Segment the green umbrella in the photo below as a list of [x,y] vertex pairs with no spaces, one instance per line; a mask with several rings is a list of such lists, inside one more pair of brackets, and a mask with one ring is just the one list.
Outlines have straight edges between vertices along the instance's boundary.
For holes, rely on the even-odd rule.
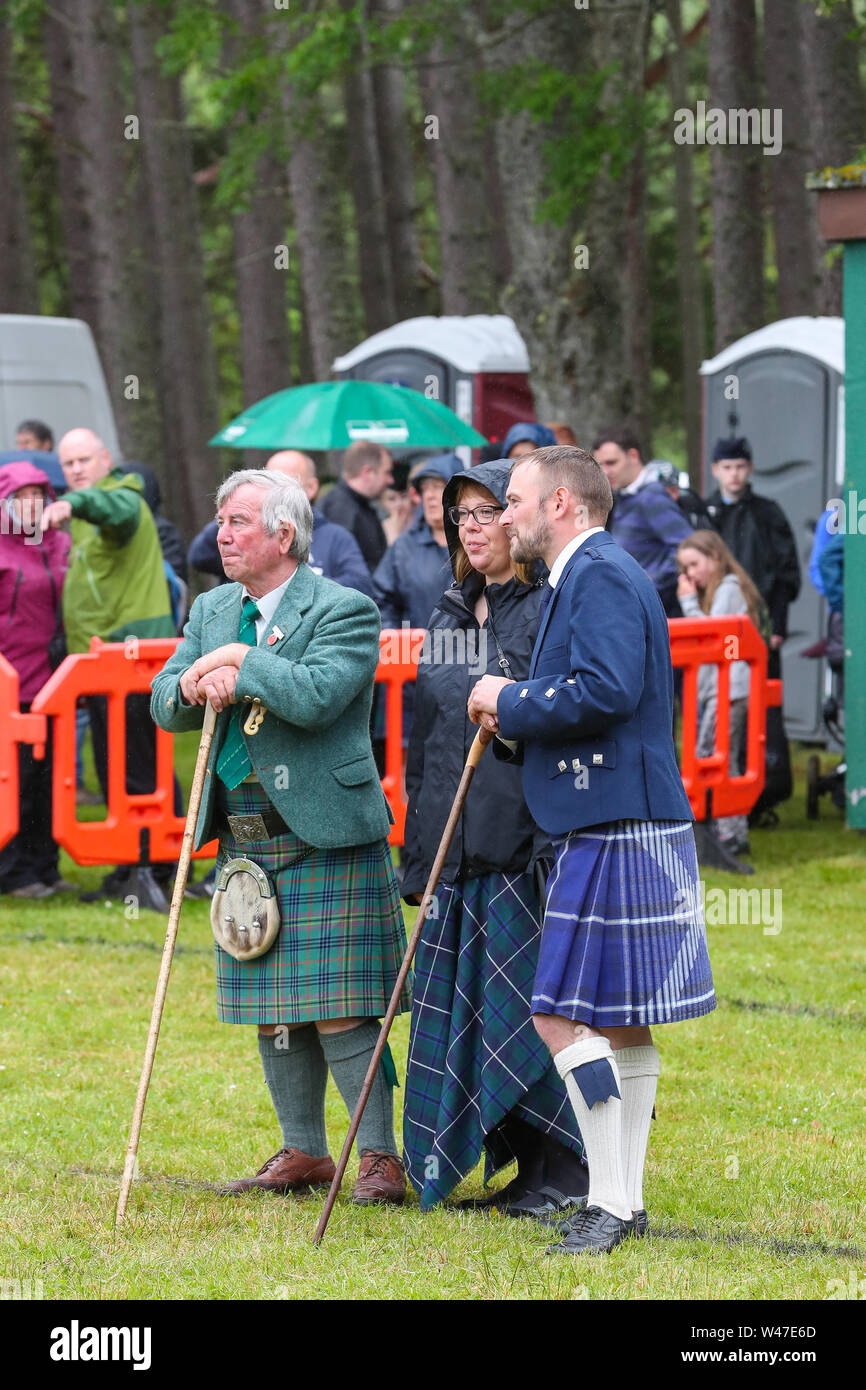
[[370,440],[390,448],[482,446],[488,441],[445,405],[407,387],[352,379],[311,384],[284,390],[264,398],[235,418],[208,442],[227,447],[275,449],[288,448],[322,450],[345,448],[359,440]]

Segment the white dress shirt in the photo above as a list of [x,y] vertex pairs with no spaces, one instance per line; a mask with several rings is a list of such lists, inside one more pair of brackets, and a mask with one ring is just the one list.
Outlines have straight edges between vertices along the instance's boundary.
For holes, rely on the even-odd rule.
[[584,531],[570,540],[557,556],[550,570],[548,581],[551,588],[555,589],[564,569],[571,557],[584,542],[590,537],[605,530],[604,526],[595,526]]
[[257,645],[260,645],[265,634],[270,632],[274,615],[289,584],[297,571],[296,569],[289,578],[276,588],[268,592],[260,598],[256,598],[244,587],[241,599],[252,598],[256,604],[260,614],[255,623]]

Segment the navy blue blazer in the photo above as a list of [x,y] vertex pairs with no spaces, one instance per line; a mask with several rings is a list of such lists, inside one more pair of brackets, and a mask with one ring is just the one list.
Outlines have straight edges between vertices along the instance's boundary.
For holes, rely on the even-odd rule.
[[[673,684],[667,620],[655,587],[638,563],[606,533],[599,533],[584,542],[568,562],[544,614],[534,648],[529,679],[502,688],[497,707],[501,736],[522,742],[524,795],[536,823],[551,836],[620,819],[693,820],[677,764],[672,734]],[[501,757],[503,744],[493,744]]]

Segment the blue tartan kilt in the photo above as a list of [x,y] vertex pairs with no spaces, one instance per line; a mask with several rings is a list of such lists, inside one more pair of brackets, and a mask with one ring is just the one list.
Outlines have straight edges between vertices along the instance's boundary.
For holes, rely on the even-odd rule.
[[532,1000],[533,1012],[562,1016],[597,1027],[640,1026],[687,1020],[712,1011],[715,1003],[693,831],[690,822],[624,820],[575,832],[553,842],[557,857],[548,881],[542,938]]
[[444,1198],[475,1167],[485,1149],[487,1178],[509,1159],[496,1144],[493,1132],[510,1111],[580,1155],[582,1143],[566,1090],[531,1020],[530,998],[540,939],[540,913],[532,875],[492,873],[454,884],[441,883],[437,895],[438,917],[427,920],[417,952],[404,1111],[404,1158],[409,1178],[421,1197],[421,1208],[429,1208]]

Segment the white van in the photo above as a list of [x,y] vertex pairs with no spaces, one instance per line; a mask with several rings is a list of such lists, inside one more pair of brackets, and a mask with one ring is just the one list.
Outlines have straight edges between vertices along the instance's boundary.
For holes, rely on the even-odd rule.
[[77,426],[89,426],[102,438],[113,458],[119,458],[117,432],[105,379],[90,327],[82,320],[37,316],[0,314],[0,450],[14,448],[17,426],[28,417],[42,420],[52,431],[56,442],[68,430]]

